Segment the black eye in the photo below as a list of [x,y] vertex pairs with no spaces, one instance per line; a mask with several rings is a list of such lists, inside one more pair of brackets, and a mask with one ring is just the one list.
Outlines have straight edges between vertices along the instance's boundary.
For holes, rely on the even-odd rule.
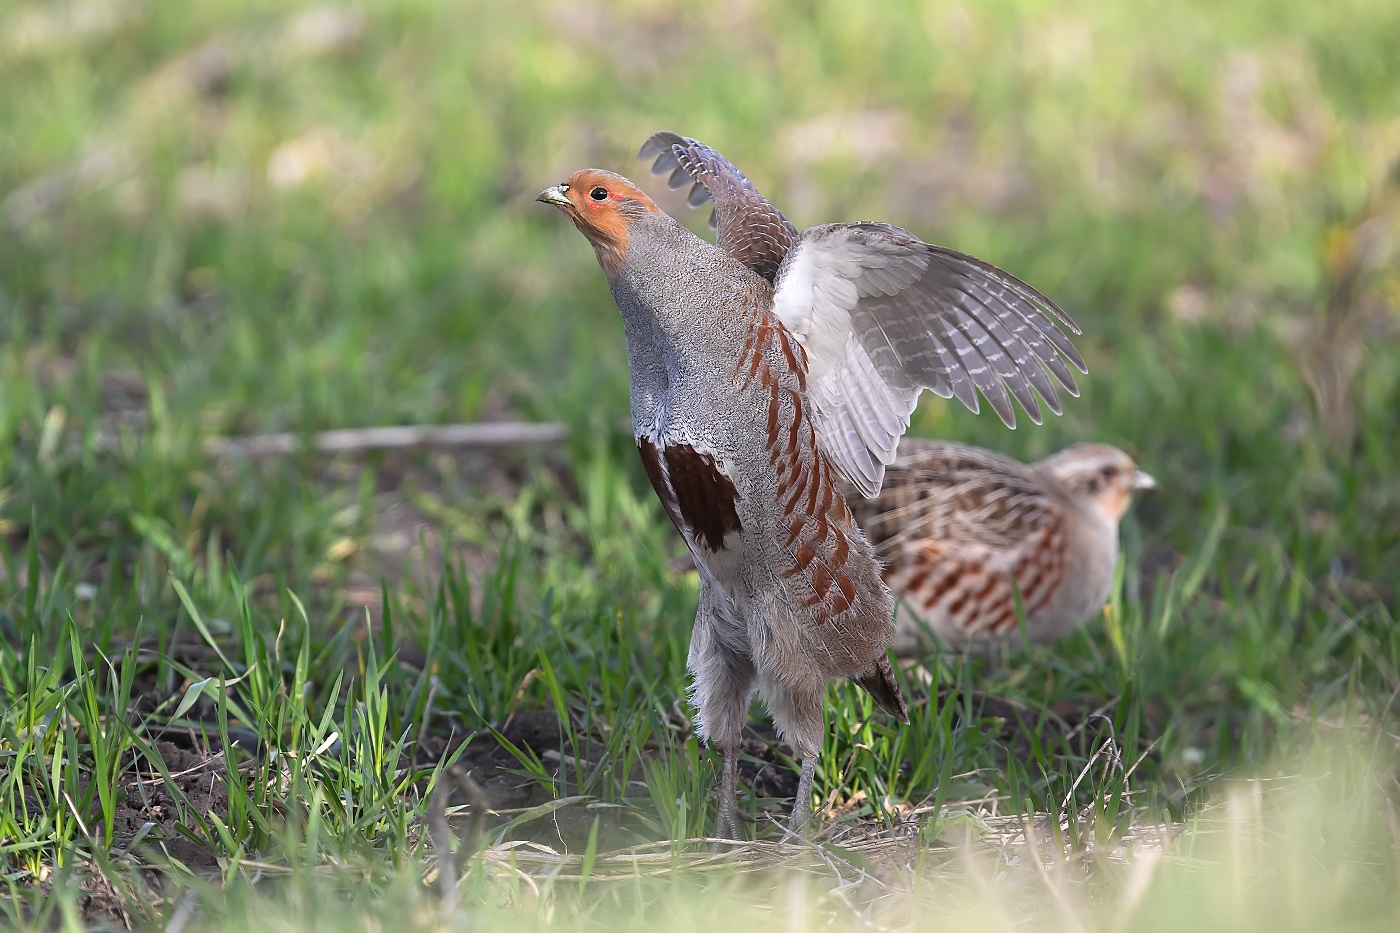
[[598,201],[606,200],[609,196],[607,189],[601,186],[598,186],[591,189],[590,196],[593,200]]
[[1102,468],[1101,473],[1105,480],[1111,480],[1117,475],[1117,468],[1113,466],[1106,466]]

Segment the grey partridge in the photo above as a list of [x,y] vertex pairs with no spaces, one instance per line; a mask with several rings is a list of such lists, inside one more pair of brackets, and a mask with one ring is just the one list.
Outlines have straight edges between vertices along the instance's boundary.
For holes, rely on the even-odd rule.
[[901,228],[874,222],[836,223],[798,231],[726,158],[694,139],[658,132],[645,142],[639,157],[656,157],[654,171],[670,173],[672,188],[692,183],[691,206],[713,200],[717,245],[710,245],[669,216],[632,182],[607,170],[584,169],[539,194],[538,200],[558,207],[590,242],[623,318],[635,438],[647,476],[694,557],[701,583],[688,659],[698,732],[722,757],[717,830],[735,836],[737,756],[751,696],[760,694],[779,732],[802,760],[791,824],[800,831],[809,817],[814,769],[823,740],[823,701],[828,682],[848,678],[867,690],[886,713],[907,723],[907,708],[885,650],[893,632],[894,604],[872,547],[854,520],[838,488],[838,477],[873,496],[923,388],[978,409],[978,389],[1008,424],[1015,424],[1009,394],[1037,421],[1041,400],[1054,412],[1061,410],[1052,377],[1071,394],[1077,391],[1065,360],[1085,372],[1081,358],[1060,328],[1079,329],[1052,301],[1019,279],[971,256],[921,241]]
[[1118,526],[1136,491],[1156,485],[1122,450],[1103,444],[1077,444],[1028,465],[990,451],[949,442],[904,439],[876,500],[864,500],[848,488],[851,508],[885,564],[884,579],[900,602],[892,648],[897,655],[911,655],[926,647],[928,630],[953,648],[977,648],[1021,639],[1020,618],[1024,618],[1026,639],[1038,644],[1066,636],[1103,607],[1111,589],[1119,548]]

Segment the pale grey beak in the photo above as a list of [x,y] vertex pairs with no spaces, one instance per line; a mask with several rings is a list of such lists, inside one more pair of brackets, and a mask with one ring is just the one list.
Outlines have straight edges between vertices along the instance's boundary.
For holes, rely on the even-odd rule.
[[569,206],[571,203],[566,196],[567,186],[562,184],[547,188],[538,195],[536,200],[540,202],[557,206]]
[[1134,475],[1132,485],[1132,489],[1142,490],[1157,488],[1157,483],[1154,477],[1140,469],[1136,469]]

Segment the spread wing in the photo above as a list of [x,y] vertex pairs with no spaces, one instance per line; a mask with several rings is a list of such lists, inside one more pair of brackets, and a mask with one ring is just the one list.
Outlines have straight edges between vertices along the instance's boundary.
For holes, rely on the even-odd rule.
[[1024,464],[988,451],[949,442],[909,440],[891,466],[877,499],[857,499],[854,488],[844,489],[856,518],[884,560],[895,564],[906,547],[931,541],[947,551],[1002,555],[1017,550],[1035,530],[1056,519],[1064,504],[1036,483]]
[[742,172],[717,151],[693,139],[663,130],[649,137],[638,152],[639,159],[656,158],[651,171],[658,175],[669,173],[668,188],[676,190],[694,182],[686,203],[697,208],[710,199],[716,204],[709,220],[717,233],[717,246],[772,283],[785,254],[798,238],[796,227],[775,207],[757,191]]
[[1055,381],[1073,396],[1079,394],[1066,361],[1087,373],[1083,360],[1061,328],[1079,334],[1079,327],[1046,296],[1009,273],[964,253],[923,242],[901,228],[873,221],[824,225],[807,229],[788,251],[775,279],[774,312],[805,347],[808,361],[808,394],[824,450],[867,498],[876,495],[922,389],[946,398],[955,396],[976,413],[979,390],[1009,428],[1016,424],[1009,396],[1014,396],[1035,423],[1042,421],[1038,396],[1055,415],[1062,411]]

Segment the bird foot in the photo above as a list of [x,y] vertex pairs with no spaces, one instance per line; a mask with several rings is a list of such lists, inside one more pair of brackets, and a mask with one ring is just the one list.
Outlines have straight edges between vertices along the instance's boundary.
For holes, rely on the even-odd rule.
[[[721,838],[738,839],[737,794],[737,750],[724,750],[721,776],[715,834]],[[716,843],[711,846],[712,851],[720,851],[720,844]]]

